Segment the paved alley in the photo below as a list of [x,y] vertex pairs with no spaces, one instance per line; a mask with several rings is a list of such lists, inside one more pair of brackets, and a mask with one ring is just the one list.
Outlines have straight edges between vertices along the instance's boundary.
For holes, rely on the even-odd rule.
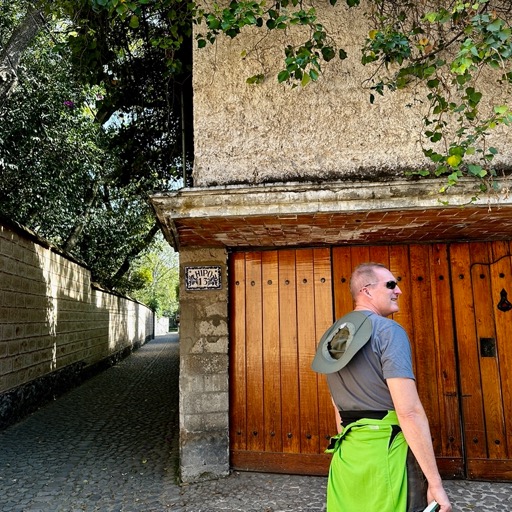
[[[324,510],[326,478],[235,472],[227,479],[180,486],[176,480],[178,461],[178,394],[179,348],[177,333],[156,338],[113,367],[93,378],[0,433],[0,512],[77,512],[81,511],[122,512],[154,512],[171,510],[177,512],[285,512],[312,512]],[[512,484],[458,481],[446,482],[456,511],[512,511]]]

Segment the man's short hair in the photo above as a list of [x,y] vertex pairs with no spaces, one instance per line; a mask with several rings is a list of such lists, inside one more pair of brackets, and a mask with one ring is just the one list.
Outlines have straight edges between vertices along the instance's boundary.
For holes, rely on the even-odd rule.
[[375,273],[375,269],[380,268],[388,269],[384,264],[375,262],[364,262],[366,263],[359,264],[354,270],[351,276],[350,281],[350,290],[354,299],[358,292],[366,285],[374,282],[377,278]]

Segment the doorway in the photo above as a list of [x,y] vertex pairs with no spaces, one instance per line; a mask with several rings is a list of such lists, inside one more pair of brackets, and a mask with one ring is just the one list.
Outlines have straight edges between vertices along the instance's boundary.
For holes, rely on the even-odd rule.
[[512,342],[512,310],[505,311],[508,299],[503,300],[503,292],[512,294],[512,260],[508,242],[459,244],[431,244],[292,249],[233,253],[230,259],[230,442],[232,468],[244,470],[326,475],[330,458],[324,452],[328,438],[336,432],[333,410],[324,377],[309,369],[318,340],[334,320],[352,309],[349,280],[353,268],[363,261],[377,261],[387,265],[400,282],[403,293],[395,319],[404,326],[410,337],[418,389],[429,419],[438,465],[444,478],[489,478],[512,479]]

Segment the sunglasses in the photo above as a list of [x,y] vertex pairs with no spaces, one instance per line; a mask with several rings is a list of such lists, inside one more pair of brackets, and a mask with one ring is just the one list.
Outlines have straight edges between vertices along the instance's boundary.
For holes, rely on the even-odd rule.
[[[385,282],[385,284],[386,288],[391,290],[395,289],[398,285],[398,282],[393,280],[392,280]],[[379,283],[370,283],[366,285],[365,286],[365,287],[377,284]]]

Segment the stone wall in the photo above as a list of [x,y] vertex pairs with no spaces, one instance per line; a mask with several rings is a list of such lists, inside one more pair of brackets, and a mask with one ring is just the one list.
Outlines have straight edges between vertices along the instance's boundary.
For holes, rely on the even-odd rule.
[[[215,44],[194,51],[194,125],[195,137],[194,186],[314,181],[335,181],[341,179],[368,179],[375,182],[405,176],[404,171],[421,168],[429,162],[424,158],[419,140],[428,106],[421,89],[414,87],[378,96],[371,105],[369,89],[362,86],[377,71],[374,65],[361,65],[361,48],[370,28],[364,15],[365,1],[357,8],[348,8],[342,0],[334,8],[325,0],[314,0],[303,3],[304,9],[314,4],[320,22],[324,24],[334,41],[348,52],[347,60],[334,59],[322,65],[323,75],[303,88],[277,83],[277,73],[284,68],[284,48],[289,44],[304,42],[307,28],[266,33],[264,29],[245,28],[235,39],[220,35]],[[512,158],[508,149],[512,140],[510,130],[505,127],[488,137],[488,144],[497,147],[500,153],[494,161],[496,165],[512,165]],[[494,99],[505,92],[481,74],[478,85]],[[252,85],[246,83],[246,78],[264,72],[267,77],[262,84]],[[204,31],[203,27],[196,27],[196,32]],[[212,2],[204,1],[210,9]]]
[[[186,482],[195,481],[227,475],[229,471],[229,449],[228,332],[227,252],[222,249],[193,249],[180,251],[180,313],[180,442],[181,479]],[[221,290],[187,290],[184,281],[184,269],[188,266],[211,266],[220,266],[222,279]]]
[[3,221],[0,225],[0,427],[10,424],[46,400],[76,384],[83,378],[103,365],[110,365],[154,336],[153,312],[144,305],[120,296],[109,293],[92,284],[89,270],[61,253],[19,226]]

